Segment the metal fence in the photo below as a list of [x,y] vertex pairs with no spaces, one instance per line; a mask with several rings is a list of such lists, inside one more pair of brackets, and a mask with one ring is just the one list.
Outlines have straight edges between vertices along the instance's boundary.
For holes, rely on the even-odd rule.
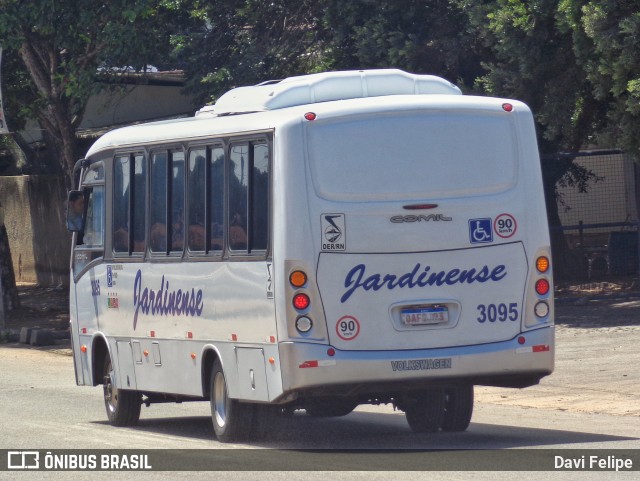
[[553,234],[563,233],[566,251],[559,255],[554,251],[554,261],[561,275],[557,281],[592,282],[615,282],[628,284],[639,278],[639,234],[640,170],[632,157],[619,151],[604,151],[582,152],[573,161],[595,174],[584,193],[576,187],[558,187],[558,209],[561,225],[549,225]]

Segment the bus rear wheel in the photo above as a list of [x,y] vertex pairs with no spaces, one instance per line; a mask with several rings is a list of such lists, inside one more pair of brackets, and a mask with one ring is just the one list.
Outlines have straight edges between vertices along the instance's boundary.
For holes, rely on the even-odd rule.
[[465,431],[469,426],[473,411],[474,397],[474,385],[469,385],[459,386],[452,388],[447,388],[445,392],[445,412],[442,427],[442,431],[458,432]]
[[103,391],[105,406],[108,418],[111,425],[120,427],[136,425],[139,420],[142,403],[142,397],[140,393],[136,391],[118,389],[114,383],[114,372],[112,363],[109,355],[107,355],[104,365],[103,374]]
[[418,433],[425,433],[438,432],[443,424],[445,412],[445,391],[441,388],[434,388],[416,393],[411,401],[407,402],[404,408],[407,421],[413,432]]
[[246,436],[250,430],[253,416],[252,409],[252,405],[237,401],[228,397],[228,390],[225,376],[220,360],[215,360],[210,380],[210,397],[212,417],[214,432],[217,438],[221,442],[233,442]]

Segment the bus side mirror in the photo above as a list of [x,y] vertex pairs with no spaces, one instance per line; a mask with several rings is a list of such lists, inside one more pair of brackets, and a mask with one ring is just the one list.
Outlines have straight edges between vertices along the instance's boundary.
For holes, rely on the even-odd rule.
[[67,229],[71,232],[82,232],[84,228],[84,221],[85,201],[84,192],[80,190],[73,190],[68,193],[66,209],[66,221]]

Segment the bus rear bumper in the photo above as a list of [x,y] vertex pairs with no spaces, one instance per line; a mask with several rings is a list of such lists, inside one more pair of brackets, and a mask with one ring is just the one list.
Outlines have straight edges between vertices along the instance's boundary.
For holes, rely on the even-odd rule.
[[[424,386],[466,383],[508,387],[524,387],[537,384],[541,378],[551,373],[554,368],[554,327],[551,326],[524,333],[511,340],[481,345],[435,349],[395,351],[350,351],[338,350],[326,345],[296,342],[285,342],[280,344],[280,359],[282,367],[285,394],[294,393],[308,395],[331,392],[340,395],[370,392],[419,389]],[[332,349],[336,353],[330,356]]]

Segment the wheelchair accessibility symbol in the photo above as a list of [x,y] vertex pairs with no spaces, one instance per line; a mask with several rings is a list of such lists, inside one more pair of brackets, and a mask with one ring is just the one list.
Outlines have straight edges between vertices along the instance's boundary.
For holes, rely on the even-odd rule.
[[491,218],[483,218],[479,219],[469,219],[469,229],[470,241],[472,244],[483,243],[489,243],[493,242],[493,237],[492,222]]

